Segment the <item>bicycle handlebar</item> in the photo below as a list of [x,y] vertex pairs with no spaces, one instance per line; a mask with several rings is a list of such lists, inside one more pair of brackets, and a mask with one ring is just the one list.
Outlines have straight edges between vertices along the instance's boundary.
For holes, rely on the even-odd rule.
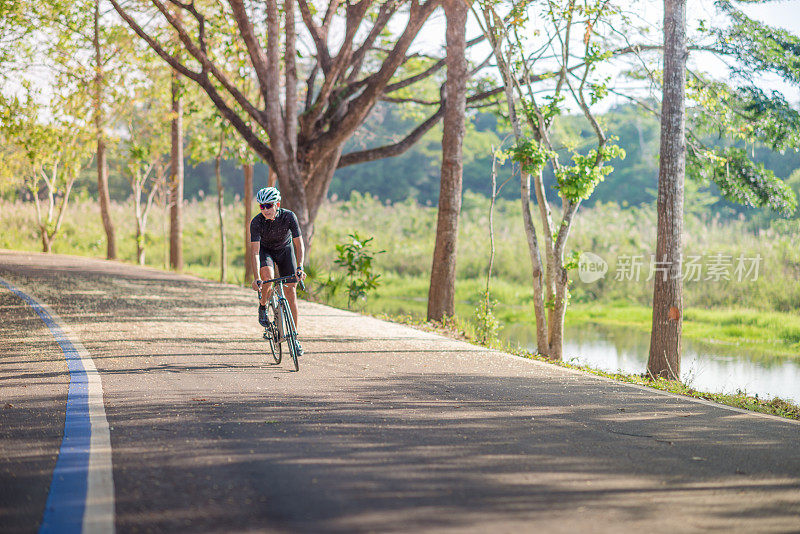
[[299,279],[296,275],[289,275],[291,276],[280,277],[268,280],[260,281],[259,285],[263,284],[279,282],[280,283],[286,282],[290,280],[299,282],[301,289],[305,290],[305,287],[303,281]]

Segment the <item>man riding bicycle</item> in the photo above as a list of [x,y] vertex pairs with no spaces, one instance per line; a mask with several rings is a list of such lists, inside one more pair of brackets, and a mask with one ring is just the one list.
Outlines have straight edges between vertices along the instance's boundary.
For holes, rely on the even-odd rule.
[[[260,213],[253,218],[250,224],[250,249],[256,269],[256,279],[253,283],[253,289],[257,291],[263,280],[276,278],[275,267],[281,277],[295,275],[296,279],[304,280],[306,275],[302,269],[305,251],[297,217],[292,211],[280,208],[281,194],[275,187],[267,187],[259,190],[255,196],[260,208]],[[285,295],[294,318],[295,325],[299,324],[299,318],[296,300],[296,281],[285,285]],[[272,293],[271,286],[261,293],[258,314],[259,323],[263,326],[267,326],[267,318],[266,305]]]

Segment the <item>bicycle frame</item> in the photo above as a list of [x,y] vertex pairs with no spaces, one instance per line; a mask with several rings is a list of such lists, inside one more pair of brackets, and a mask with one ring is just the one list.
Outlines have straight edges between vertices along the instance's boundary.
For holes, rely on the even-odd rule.
[[[262,295],[262,286],[269,283],[273,283],[273,291],[268,304],[269,307],[273,308],[274,324],[278,337],[275,341],[278,345],[285,341],[294,364],[295,370],[299,370],[298,356],[299,350],[294,320],[288,301],[285,296],[283,287],[286,282],[297,280],[296,276],[292,275],[263,281],[259,287],[258,292],[260,302]],[[280,356],[277,356],[275,362],[280,362]],[[303,288],[302,280],[298,280]]]

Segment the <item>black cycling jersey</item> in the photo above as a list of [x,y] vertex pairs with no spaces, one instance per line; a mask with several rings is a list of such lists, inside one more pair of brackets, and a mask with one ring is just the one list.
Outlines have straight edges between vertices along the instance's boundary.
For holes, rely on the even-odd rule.
[[263,214],[260,213],[253,218],[250,225],[251,242],[261,242],[261,248],[270,251],[278,251],[285,248],[291,244],[293,239],[301,235],[298,221],[296,215],[291,211],[281,208],[279,208],[275,219],[271,221],[266,219]]

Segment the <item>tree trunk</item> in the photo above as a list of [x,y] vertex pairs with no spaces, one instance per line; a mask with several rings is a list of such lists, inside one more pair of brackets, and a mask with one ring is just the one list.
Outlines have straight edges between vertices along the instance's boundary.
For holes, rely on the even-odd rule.
[[46,228],[42,228],[40,229],[42,244],[42,251],[45,253],[51,253],[52,245],[52,241],[49,237]]
[[173,70],[171,89],[173,118],[171,124],[170,197],[170,267],[180,272],[183,268],[182,231],[182,213],[184,189],[183,140],[182,106],[179,74]]
[[310,252],[315,227],[314,222],[321,207],[326,199],[330,184],[337,168],[341,152],[341,146],[331,153],[317,161],[313,165],[302,169],[302,177],[303,183],[308,183],[307,194],[303,197],[306,204],[308,216],[307,227],[304,227],[305,242],[307,257]]
[[679,380],[680,369],[682,318],[681,239],[683,220],[683,196],[685,172],[685,69],[687,52],[686,41],[686,0],[664,0],[664,78],[661,123],[660,158],[657,209],[658,217],[652,327],[648,372],[651,376]]
[[[220,235],[220,282],[224,283],[227,277],[227,271],[226,244],[224,218],[224,191],[222,183],[221,174],[222,144],[222,136],[220,142],[220,151],[216,158],[215,165],[215,169],[217,188],[217,202],[219,223]],[[245,255],[245,263],[249,263],[247,260],[247,255]]]
[[548,358],[555,361],[561,361],[563,358],[563,336],[564,322],[567,305],[568,271],[564,268],[559,266],[555,279],[555,292],[548,325],[549,325],[550,333]]
[[[522,212],[523,218],[523,225],[525,230],[532,270],[532,282],[534,297],[534,312],[537,334],[537,354],[544,356],[549,356],[549,345],[548,316],[545,304],[545,288],[543,282],[545,278],[536,233],[530,208],[530,173],[520,172]],[[521,139],[521,131],[514,112],[513,119],[516,125],[515,131],[517,139]],[[506,93],[510,108],[513,108],[513,94],[509,88]]]
[[93,45],[94,45],[96,75],[94,81],[94,99],[93,103],[97,150],[97,169],[98,195],[102,220],[107,239],[107,259],[116,259],[117,252],[114,227],[110,215],[110,197],[108,189],[108,172],[104,134],[104,120],[102,106],[103,83],[102,62],[99,39],[99,1],[95,1]]
[[252,217],[253,173],[253,165],[249,163],[243,164],[244,182],[243,200],[245,209],[244,224],[245,241],[244,245],[245,249],[245,286],[249,286],[254,279],[253,267],[251,259],[249,258],[250,228],[250,224]]
[[465,56],[466,38],[466,22],[469,6],[462,0],[444,0],[444,7],[447,24],[446,29],[446,60],[447,76],[445,84],[445,98],[443,124],[441,177],[436,238],[432,264],[427,313],[427,320],[441,321],[455,314],[455,286],[458,222],[461,206],[463,162],[462,157],[462,145],[465,129],[466,81],[468,76]]
[[145,264],[145,259],[144,232],[141,224],[137,224],[136,236],[137,248],[137,260],[139,265],[144,266]]
[[142,183],[137,173],[132,184],[135,216],[136,222],[136,233],[137,255],[138,265],[145,266],[145,245],[144,241],[145,237],[145,219],[146,215],[143,213],[141,203]]

